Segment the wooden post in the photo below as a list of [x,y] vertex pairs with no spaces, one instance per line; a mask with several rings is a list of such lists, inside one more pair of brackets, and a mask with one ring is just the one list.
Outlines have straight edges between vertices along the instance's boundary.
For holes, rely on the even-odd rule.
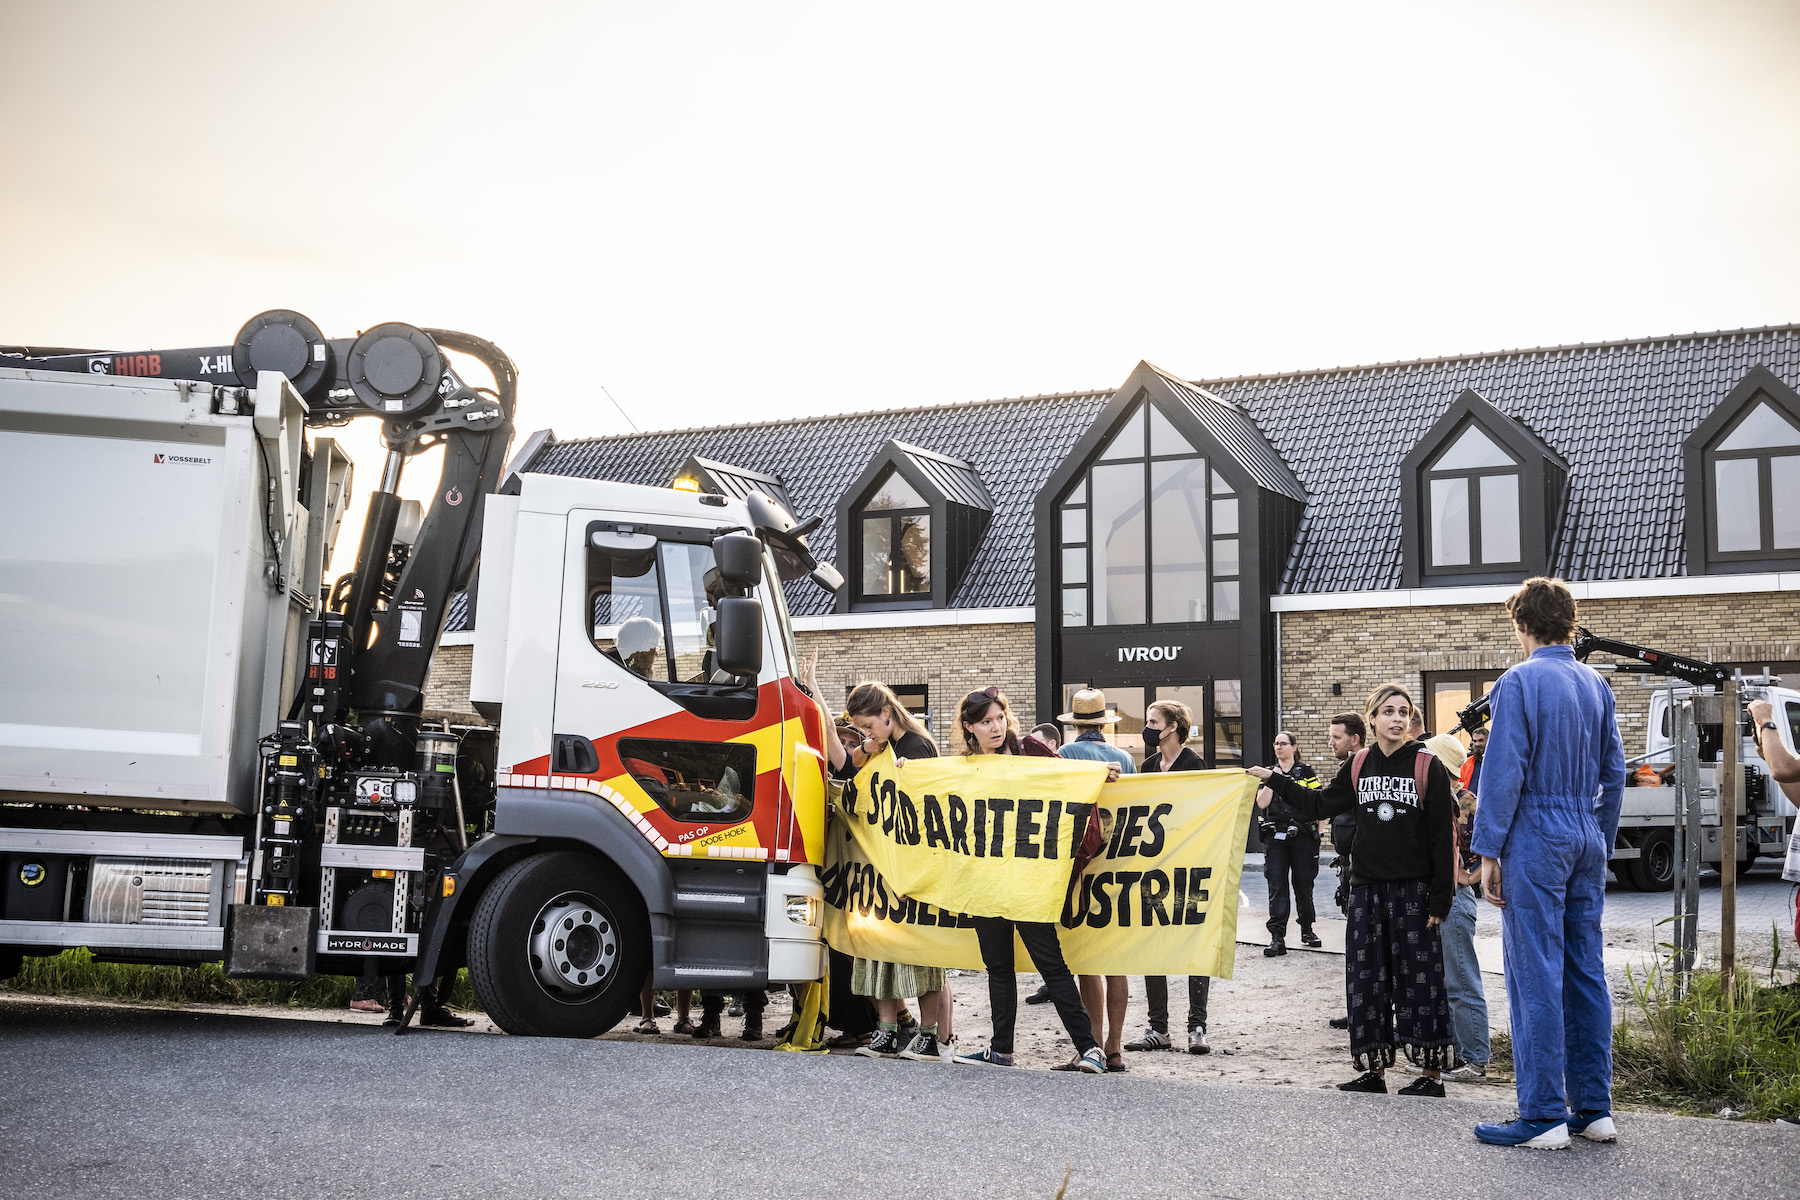
[[1740,729],[1739,684],[1735,677],[1725,681],[1722,711],[1722,748],[1718,792],[1720,813],[1721,859],[1721,985],[1726,1011],[1732,1011],[1735,963],[1737,830],[1741,771],[1739,754],[1741,741]]

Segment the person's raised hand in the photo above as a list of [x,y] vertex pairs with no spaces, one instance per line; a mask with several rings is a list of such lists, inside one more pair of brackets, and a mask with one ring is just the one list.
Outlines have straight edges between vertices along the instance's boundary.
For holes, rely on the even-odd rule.
[[1269,779],[1274,772],[1269,768],[1262,766],[1253,766],[1246,768],[1248,773],[1259,779],[1264,780]]
[[1495,859],[1483,856],[1480,875],[1484,898],[1495,907],[1504,907],[1504,900],[1502,894],[1502,876],[1500,863]]
[[1121,776],[1122,772],[1120,764],[1116,762],[1109,762],[1107,777],[1105,782],[1109,783],[1117,781]]

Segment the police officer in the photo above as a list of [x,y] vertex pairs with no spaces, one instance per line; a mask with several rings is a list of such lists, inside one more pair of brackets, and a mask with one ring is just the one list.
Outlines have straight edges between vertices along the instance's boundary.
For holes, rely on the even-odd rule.
[[[1320,844],[1316,821],[1308,821],[1271,791],[1268,806],[1259,810],[1259,830],[1264,846],[1265,863],[1264,872],[1269,894],[1269,916],[1267,925],[1272,941],[1264,950],[1265,956],[1273,957],[1287,954],[1285,939],[1291,909],[1297,908],[1302,944],[1316,948],[1322,944],[1312,928],[1316,919],[1312,892],[1318,872]],[[1302,785],[1315,789],[1320,786],[1316,772],[1298,757],[1293,733],[1283,729],[1274,736],[1275,771]],[[1289,894],[1290,879],[1293,895],[1291,906]]]

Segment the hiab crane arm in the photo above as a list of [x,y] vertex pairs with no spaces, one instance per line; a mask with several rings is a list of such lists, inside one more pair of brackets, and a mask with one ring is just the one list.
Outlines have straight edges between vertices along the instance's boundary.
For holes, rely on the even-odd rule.
[[[1595,635],[1585,628],[1578,628],[1572,647],[1576,660],[1585,662],[1589,655],[1596,652],[1611,654],[1631,661],[1614,664],[1611,669],[1622,673],[1667,675],[1696,686],[1722,686],[1729,676],[1727,669],[1716,664]],[[1472,733],[1485,727],[1490,722],[1490,697],[1483,696],[1459,712],[1458,730]]]
[[[332,687],[328,703],[303,713],[316,726],[341,720],[346,709],[355,708],[375,758],[407,762],[412,746],[392,744],[392,721],[419,713],[426,674],[452,597],[468,585],[476,563],[485,498],[498,487],[512,430],[517,370],[507,355],[491,343],[467,334],[387,322],[350,339],[326,339],[314,323],[297,313],[277,309],[250,319],[230,346],[127,352],[0,346],[0,365],[38,370],[190,380],[215,387],[215,396],[255,387],[259,371],[274,370],[286,376],[308,405],[307,426],[335,426],[359,417],[380,416],[389,453],[378,488],[372,493],[353,572],[336,592],[340,662],[349,662],[348,688]],[[442,472],[426,519],[390,590],[385,579],[401,503],[397,491],[405,459],[442,442],[445,449]],[[442,349],[464,352],[482,363],[494,376],[495,390],[471,388],[456,374]]]

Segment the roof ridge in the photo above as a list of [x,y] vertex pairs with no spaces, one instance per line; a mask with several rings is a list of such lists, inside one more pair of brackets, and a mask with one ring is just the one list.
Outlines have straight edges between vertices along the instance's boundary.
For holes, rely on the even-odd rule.
[[1750,335],[1777,332],[1800,332],[1800,322],[1733,329],[1651,336],[1468,353],[1362,364],[1216,377],[1185,381],[1198,388],[1221,384],[1281,380],[1324,375],[1347,374],[1416,366],[1441,365],[1520,356],[1560,354],[1583,350],[1697,341],[1708,339],[1733,339]]
[[1112,396],[1117,388],[1085,389],[1025,396],[991,398],[987,399],[871,409],[704,427],[688,427],[607,434],[558,440],[553,445],[563,447],[595,442],[617,443],[636,439],[783,427],[818,422],[832,422],[902,413],[913,413],[1060,400]]

